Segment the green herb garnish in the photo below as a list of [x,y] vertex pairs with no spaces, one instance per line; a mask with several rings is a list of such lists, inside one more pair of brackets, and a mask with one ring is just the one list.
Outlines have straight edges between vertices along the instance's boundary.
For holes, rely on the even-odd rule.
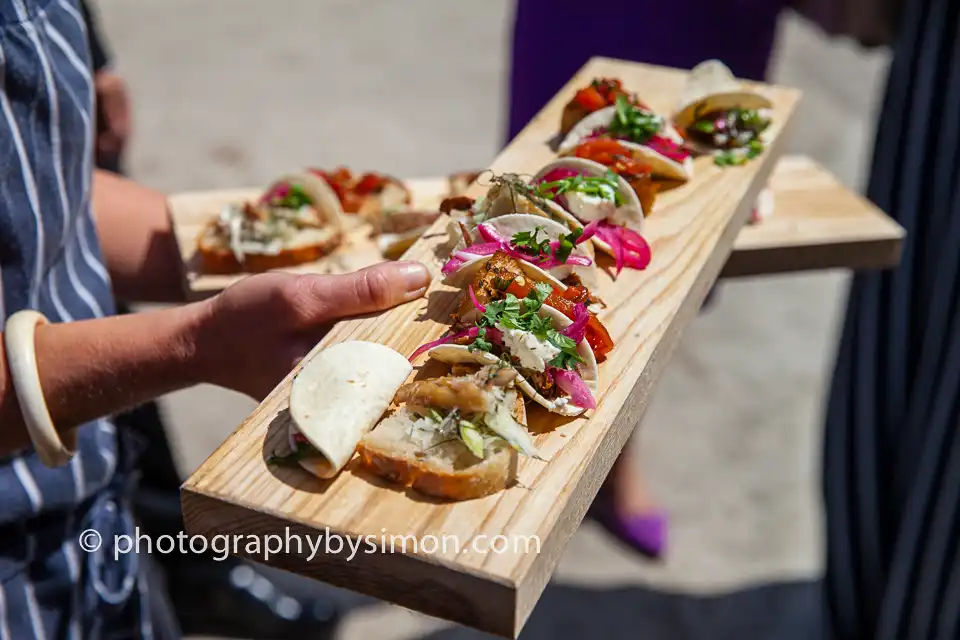
[[[543,227],[538,226],[532,231],[517,232],[512,239],[512,243],[514,247],[527,253],[532,256],[541,256],[545,254],[549,255],[550,246],[550,242]],[[542,232],[545,236],[543,240],[538,240],[538,237]]]
[[477,458],[484,459],[484,438],[480,431],[476,425],[466,420],[460,420],[458,425],[460,438],[469,451],[474,454]]
[[552,345],[562,351],[547,364],[553,367],[564,369],[573,369],[576,363],[581,362],[582,359],[577,351],[577,344],[570,338],[562,334],[555,329],[551,328],[547,333],[546,338]]
[[568,234],[561,236],[559,243],[559,245],[554,254],[557,260],[562,263],[565,263],[576,246],[577,241],[583,233],[583,230],[578,228],[573,230]]
[[312,200],[300,186],[295,184],[290,184],[286,193],[282,198],[273,198],[270,204],[277,207],[292,209],[299,209],[304,206],[308,206],[312,204]]
[[762,154],[765,148],[763,142],[758,139],[750,140],[749,146],[748,144],[746,155],[747,159],[753,159],[757,157]]
[[492,351],[493,345],[490,341],[486,340],[486,328],[481,328],[473,343],[468,346],[468,350],[472,352],[475,351],[481,351],[488,352]]
[[545,283],[536,283],[533,289],[527,295],[524,301],[525,312],[530,313],[538,311],[545,301],[553,291],[553,287],[549,284]]
[[761,155],[766,147],[760,139],[755,139],[750,141],[745,148],[741,148],[721,150],[714,153],[714,163],[718,166],[724,167],[731,166],[740,166]]
[[713,134],[715,131],[715,125],[713,121],[706,120],[696,121],[695,125],[696,129],[702,132],[709,134]]
[[661,117],[653,113],[632,105],[626,96],[618,95],[616,99],[616,115],[609,125],[608,130],[614,137],[627,140],[639,144],[644,144],[661,131],[664,123]]
[[297,467],[300,461],[317,453],[313,447],[305,444],[296,443],[296,448],[291,452],[284,454],[274,454],[268,457],[266,463],[272,466]]
[[552,322],[550,318],[541,316],[538,314],[531,317],[529,321],[529,331],[535,335],[539,340],[547,340],[549,333],[553,328]]
[[608,171],[603,177],[578,175],[554,181],[537,184],[537,192],[541,197],[548,198],[552,200],[565,193],[576,192],[609,200],[613,200],[617,206],[621,206],[625,203],[624,195],[620,192],[617,177],[612,171]]
[[[478,337],[485,344],[490,344],[485,339],[485,328],[499,325],[504,328],[524,331],[533,334],[537,339],[548,342],[562,351],[548,365],[566,369],[571,369],[582,360],[577,352],[577,343],[555,329],[551,318],[540,316],[538,312],[544,301],[554,289],[548,284],[539,282],[532,291],[522,300],[508,293],[505,300],[488,303],[485,311],[477,323],[482,327]],[[480,349],[476,339],[472,347]]]

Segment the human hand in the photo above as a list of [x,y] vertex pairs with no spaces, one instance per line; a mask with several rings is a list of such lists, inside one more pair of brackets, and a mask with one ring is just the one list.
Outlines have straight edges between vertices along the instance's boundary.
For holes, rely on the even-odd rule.
[[429,274],[422,264],[415,262],[387,262],[345,275],[297,275],[281,273],[261,274],[244,279],[201,305],[194,338],[195,354],[200,379],[248,394],[259,400],[265,397],[316,344],[337,320],[383,310],[423,296],[429,283]]
[[126,84],[120,75],[108,69],[103,69],[94,75],[94,86],[96,97],[97,129],[96,150],[97,158],[116,158],[121,155],[130,132],[130,102]]

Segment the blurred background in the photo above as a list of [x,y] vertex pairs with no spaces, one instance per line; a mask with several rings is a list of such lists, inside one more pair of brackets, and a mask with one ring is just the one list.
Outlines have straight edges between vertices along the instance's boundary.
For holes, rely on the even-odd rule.
[[[286,171],[308,165],[378,170],[402,177],[425,177],[487,166],[505,142],[510,2],[451,0],[267,2],[228,0],[100,0],[96,3],[117,69],[129,83],[134,110],[127,169],[135,179],[170,192],[262,185]],[[622,549],[593,524],[585,523],[573,541],[523,637],[709,637],[710,627],[743,630],[725,637],[809,637],[817,627],[817,579],[823,564],[819,478],[823,393],[833,355],[846,275],[830,272],[726,282],[715,303],[687,330],[633,442],[655,495],[671,515],[670,548],[665,558],[655,563]],[[805,20],[786,12],[779,23],[771,79],[806,92],[789,151],[812,156],[852,188],[860,188],[869,160],[878,97],[888,60],[884,50],[865,51],[850,42],[827,39]],[[217,389],[202,386],[162,400],[181,473],[191,473],[255,406],[249,399]],[[399,608],[341,592],[331,594],[346,609],[338,638],[472,638],[480,635]],[[759,630],[744,611],[765,610],[772,627]]]

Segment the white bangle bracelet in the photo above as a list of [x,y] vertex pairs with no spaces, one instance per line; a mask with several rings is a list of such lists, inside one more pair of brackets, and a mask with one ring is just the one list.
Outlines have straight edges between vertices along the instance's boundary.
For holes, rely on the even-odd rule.
[[[35,330],[37,326],[49,322],[45,316],[33,310],[22,310],[8,317],[4,329],[4,339],[8,365],[14,388],[29,436],[42,463],[49,467],[63,466],[76,454],[64,445],[55,428],[43,395],[36,359]],[[76,438],[72,437],[74,448]]]

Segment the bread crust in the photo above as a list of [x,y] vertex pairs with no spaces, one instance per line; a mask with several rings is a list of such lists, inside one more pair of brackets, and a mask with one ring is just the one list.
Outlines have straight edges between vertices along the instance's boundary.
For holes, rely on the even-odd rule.
[[242,262],[238,260],[231,250],[224,246],[214,234],[217,222],[213,220],[201,233],[197,242],[197,253],[200,257],[202,273],[213,274],[257,273],[284,268],[316,261],[332,253],[343,241],[343,233],[338,230],[333,232],[323,242],[286,248],[275,254],[246,253]]
[[[419,452],[412,454],[377,438],[377,427],[360,442],[357,450],[361,464],[368,470],[394,484],[411,488],[426,495],[448,500],[465,500],[478,498],[493,494],[512,486],[516,481],[518,465],[518,453],[505,442],[498,443],[485,459],[461,468],[456,468],[449,464],[441,464]],[[522,394],[516,392],[512,413],[521,424],[525,424],[525,407]],[[458,440],[438,446],[447,447],[459,447],[466,453],[466,446]]]
[[433,464],[427,459],[399,457],[393,451],[380,448],[368,441],[363,441],[358,448],[361,464],[377,475],[394,484],[412,488],[424,494],[450,500],[464,500],[477,498],[493,494],[510,486],[516,479],[518,460],[517,453],[508,447],[483,462],[464,470],[452,471]]

